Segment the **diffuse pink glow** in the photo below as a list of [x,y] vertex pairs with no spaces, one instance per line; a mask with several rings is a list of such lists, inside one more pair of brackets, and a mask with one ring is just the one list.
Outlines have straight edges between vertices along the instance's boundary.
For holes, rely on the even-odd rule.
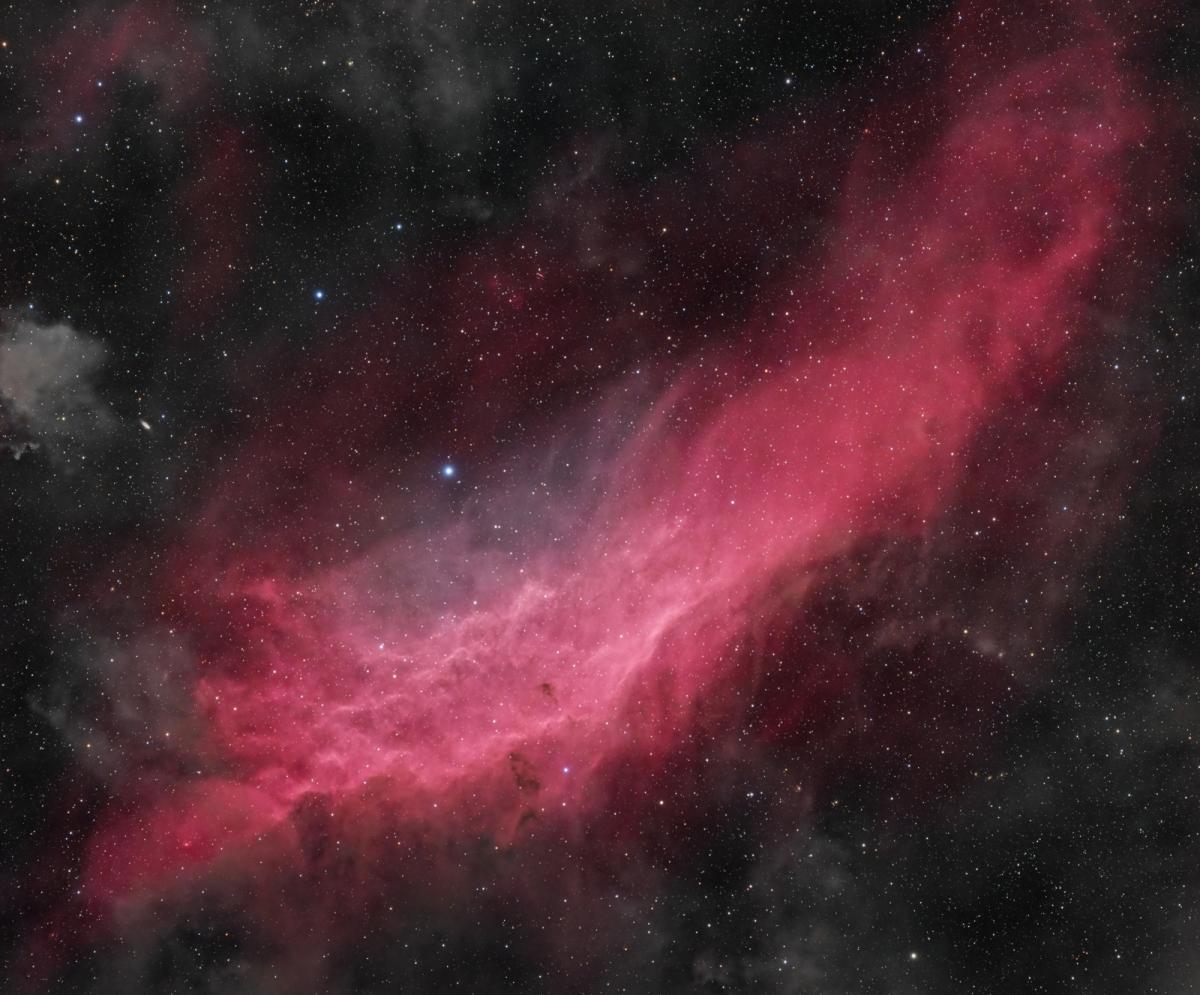
[[[1109,36],[1093,26],[1083,39],[955,88],[953,119],[891,189],[884,190],[875,161],[885,153],[867,138],[851,171],[821,265],[786,289],[787,306],[749,315],[739,351],[715,350],[693,361],[646,411],[618,453],[595,471],[605,486],[564,540],[507,548],[475,533],[512,513],[513,487],[477,499],[467,524],[416,525],[376,534],[352,556],[295,553],[309,534],[326,536],[382,477],[374,466],[352,479],[311,471],[319,506],[278,522],[255,549],[230,525],[232,555],[210,551],[232,508],[290,482],[286,459],[259,460],[261,442],[220,483],[197,528],[182,537],[153,582],[163,591],[161,616],[198,659],[190,694],[197,732],[180,750],[188,775],[137,794],[96,833],[82,884],[86,900],[102,905],[168,884],[184,868],[202,869],[266,833],[291,834],[313,797],[398,799],[402,819],[514,841],[532,812],[565,811],[581,821],[629,799],[611,786],[615,765],[643,763],[646,771],[696,737],[739,725],[762,673],[751,648],[780,613],[800,605],[826,564],[869,540],[923,536],[955,498],[973,439],[991,423],[1031,409],[1060,374],[1069,347],[1086,335],[1106,263],[1135,233],[1129,178],[1134,156],[1152,132]],[[779,742],[857,680],[854,661],[806,654],[759,735]],[[322,440],[353,432],[343,411],[316,413],[310,426],[295,409],[285,415]],[[545,276],[558,288],[592,278],[584,268]],[[996,486],[1019,489],[1023,481],[999,472]],[[530,301],[508,296],[517,318]],[[477,403],[490,398],[481,379]]]

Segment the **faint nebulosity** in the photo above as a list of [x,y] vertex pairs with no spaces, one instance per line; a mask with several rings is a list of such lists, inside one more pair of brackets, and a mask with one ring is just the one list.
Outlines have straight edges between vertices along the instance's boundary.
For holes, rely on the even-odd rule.
[[1200,405],[1193,143],[1200,106],[1200,15],[1181,0],[1063,0],[1053,4],[875,0],[805,4],[535,2],[86,0],[8,5],[0,19],[0,444],[4,990],[31,993],[1016,993],[1189,993],[1200,989],[1200,795]]

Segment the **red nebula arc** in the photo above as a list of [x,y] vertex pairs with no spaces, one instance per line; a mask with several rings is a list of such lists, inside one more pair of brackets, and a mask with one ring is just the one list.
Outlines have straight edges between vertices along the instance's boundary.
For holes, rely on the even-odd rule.
[[[542,816],[607,826],[615,807],[655,806],[655,766],[705,737],[742,729],[763,674],[762,645],[781,616],[801,611],[826,566],[866,543],[927,537],[963,492],[975,440],[998,422],[1030,421],[1096,326],[1099,307],[1126,308],[1117,271],[1150,224],[1141,192],[1155,130],[1112,32],[1097,22],[1068,33],[1050,23],[1021,58],[980,42],[1012,29],[968,11],[952,22],[941,51],[949,66],[936,128],[899,166],[887,143],[899,138],[907,107],[863,137],[815,264],[810,259],[771,307],[739,318],[725,346],[691,360],[653,402],[636,408],[637,423],[617,449],[589,466],[590,496],[536,504],[571,526],[514,546],[491,534],[520,514],[521,490],[492,476],[462,515],[395,511],[414,490],[389,486],[379,465],[301,477],[322,499],[246,539],[229,511],[296,484],[287,460],[235,460],[192,527],[177,535],[162,567],[144,574],[157,640],[192,662],[175,677],[186,705],[151,735],[157,755],[174,758],[118,783],[118,802],[88,845],[80,901],[101,910],[154,893],[266,839],[300,853],[312,804],[367,807],[385,795],[394,821],[514,843]],[[753,735],[797,750],[791,733],[858,679],[855,661],[802,657]],[[365,492],[385,524],[357,536],[352,551],[332,540]],[[335,435],[345,412],[292,410],[298,434]],[[1000,495],[1026,487],[1021,455],[986,476]],[[643,788],[614,790],[614,770],[640,769]],[[611,392],[613,411],[638,379],[632,371]],[[403,394],[402,371],[368,383]],[[592,278],[584,266],[548,277],[560,283]],[[437,502],[432,484],[408,501]],[[782,204],[778,224],[794,223]]]

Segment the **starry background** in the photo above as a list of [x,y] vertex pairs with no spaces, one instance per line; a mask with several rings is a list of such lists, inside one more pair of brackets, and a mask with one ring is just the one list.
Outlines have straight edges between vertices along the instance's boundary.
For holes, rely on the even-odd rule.
[[[737,347],[758,296],[819,246],[864,122],[900,93],[920,93],[939,70],[927,41],[955,10],[948,2],[581,3],[304,0],[285,5],[82,1],[0,7],[0,683],[0,908],[11,990],[265,992],[288,950],[265,938],[233,885],[160,902],[125,929],[96,931],[60,913],[83,872],[85,840],[122,794],[105,773],[79,760],[80,731],[95,712],[75,675],[83,633],[96,628],[95,577],[134,546],[153,564],[171,533],[195,517],[219,465],[260,445],[296,461],[299,476],[247,511],[243,540],[268,533],[311,467],[421,466],[447,486],[414,491],[414,522],[454,514],[503,476],[489,452],[518,450],[644,362],[665,382],[705,348]],[[990,698],[976,738],[946,740],[965,774],[897,782],[879,760],[856,758],[800,812],[760,799],[782,791],[780,767],[741,757],[700,786],[712,803],[675,852],[646,844],[627,894],[576,892],[561,909],[555,877],[586,853],[530,848],[501,869],[472,856],[443,900],[393,887],[406,916],[350,922],[327,947],[318,991],[1157,992],[1178,995],[1200,988],[1197,859],[1200,828],[1200,615],[1200,346],[1196,345],[1196,190],[1185,163],[1153,248],[1158,261],[1098,363],[1083,415],[1106,419],[1106,396],[1133,398],[1116,416],[1140,445],[1112,458],[1128,483],[1096,549],[1053,578],[1065,592],[1052,626],[1035,627],[1039,677],[1022,694]],[[570,308],[608,308],[612,337],[595,323],[577,341],[549,343],[546,362],[497,369],[494,402],[506,417],[480,420],[463,366],[497,326],[472,297],[454,315],[478,319],[470,329],[435,320],[457,284],[517,253],[524,239],[544,246],[537,271],[572,263],[595,283]],[[1123,28],[1144,37],[1140,69],[1168,95],[1181,159],[1194,140],[1200,20],[1185,4],[1125,4]],[[389,378],[418,370],[422,384],[395,417],[367,431],[380,387],[354,353],[329,350],[389,313]],[[902,609],[876,604],[879,616],[918,616],[955,600],[967,616],[986,614],[993,591],[959,541],[937,553],[952,578]],[[751,160],[772,154],[774,134],[812,122],[800,193]],[[945,680],[935,669],[903,707],[922,711],[936,753]],[[833,596],[822,617],[848,653],[858,646],[854,615]],[[892,137],[899,160],[928,126],[916,100]],[[571,256],[585,236],[620,264],[597,276]],[[799,197],[783,228],[771,216],[778,195]],[[661,215],[672,230],[663,240],[634,231]],[[1110,470],[1088,463],[1072,480],[1084,489]],[[154,674],[130,669],[119,678],[157,691]],[[314,852],[311,878],[340,872]],[[1020,611],[1046,612],[1035,593]]]

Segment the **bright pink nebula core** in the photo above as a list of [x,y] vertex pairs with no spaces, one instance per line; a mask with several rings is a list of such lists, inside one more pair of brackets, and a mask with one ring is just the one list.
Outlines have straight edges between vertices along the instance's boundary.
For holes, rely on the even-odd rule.
[[[150,732],[153,748],[174,761],[127,779],[87,850],[83,899],[101,909],[168,886],[268,837],[276,849],[298,846],[309,805],[389,806],[391,818],[436,832],[477,834],[514,845],[544,817],[610,827],[661,804],[655,773],[669,756],[702,761],[706,746],[734,728],[803,751],[797,731],[852,694],[863,677],[853,661],[793,651],[790,674],[763,708],[764,658],[780,617],[803,632],[806,598],[827,565],[866,543],[927,538],[974,472],[1001,496],[1029,486],[1021,452],[982,469],[968,459],[976,439],[998,420],[1032,418],[1105,313],[1129,309],[1125,265],[1151,213],[1133,184],[1153,128],[1114,36],[1082,20],[1062,45],[1053,32],[1013,48],[999,19],[968,14],[953,21],[937,48],[948,69],[925,109],[903,104],[864,127],[831,211],[796,270],[670,375],[662,364],[627,370],[604,397],[488,454],[483,443],[516,380],[532,391],[547,368],[546,333],[598,340],[608,327],[586,312],[594,271],[577,261],[480,252],[439,275],[444,310],[464,325],[481,299],[502,299],[511,330],[455,406],[476,425],[466,458],[447,434],[445,447],[401,467],[339,457],[339,437],[357,447],[363,419],[382,432],[395,405],[428,403],[437,376],[391,364],[374,338],[374,368],[333,348],[316,365],[345,372],[315,404],[303,378],[278,392],[271,426],[219,464],[210,497],[153,561],[135,551],[140,589],[161,643],[184,658],[182,721]],[[770,141],[733,152],[749,196],[780,229],[800,223],[786,201],[799,186],[747,180]],[[720,258],[720,229],[690,237],[683,252]],[[919,116],[922,138],[905,137],[905,120]],[[440,476],[445,460],[460,461],[454,479]],[[596,345],[602,355],[620,354],[620,341]],[[536,244],[534,231],[504,245]],[[795,137],[777,146],[798,156]],[[747,725],[751,702],[764,716]]]

